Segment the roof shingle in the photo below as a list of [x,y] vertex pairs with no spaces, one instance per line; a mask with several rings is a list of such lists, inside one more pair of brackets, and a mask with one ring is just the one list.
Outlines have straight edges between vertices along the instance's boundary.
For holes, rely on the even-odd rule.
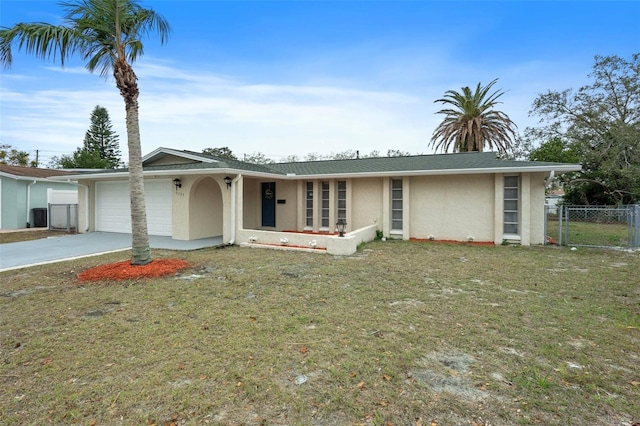
[[53,169],[46,169],[30,167],[19,166],[0,164],[0,172],[15,176],[22,177],[45,178],[53,176],[58,176],[69,175],[73,172]]

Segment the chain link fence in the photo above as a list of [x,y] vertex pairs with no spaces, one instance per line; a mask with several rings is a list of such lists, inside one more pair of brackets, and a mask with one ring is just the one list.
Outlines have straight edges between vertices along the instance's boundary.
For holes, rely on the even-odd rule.
[[635,249],[640,248],[640,205],[612,206],[576,206],[563,205],[559,206],[545,206],[545,232],[547,236],[546,240],[547,244],[608,248]]

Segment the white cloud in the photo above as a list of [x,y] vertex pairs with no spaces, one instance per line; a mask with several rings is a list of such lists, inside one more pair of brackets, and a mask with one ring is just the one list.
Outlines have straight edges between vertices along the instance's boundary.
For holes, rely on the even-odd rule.
[[[575,82],[575,70],[565,65],[531,62],[500,68],[449,65],[439,62],[438,67],[420,80],[414,64],[421,70],[425,65],[425,57],[412,62],[409,58],[404,62],[407,79],[403,78],[403,67],[395,60],[386,70],[381,67],[376,74],[387,76],[381,80],[317,79],[310,73],[306,79],[312,83],[279,83],[253,80],[214,74],[201,69],[189,70],[176,67],[165,61],[146,60],[135,66],[140,88],[140,124],[143,154],[162,146],[199,151],[205,148],[228,146],[237,154],[260,152],[277,160],[290,155],[302,156],[312,152],[327,154],[351,149],[366,153],[376,150],[385,153],[387,149],[397,149],[414,153],[430,153],[429,138],[442,118],[434,113],[442,106],[433,102],[448,90],[457,90],[464,85],[475,86],[479,80],[484,84],[499,76],[498,88],[504,89],[502,109],[518,124],[520,132],[536,121],[527,114],[535,95],[547,89],[562,90]],[[80,67],[64,70],[63,77],[52,79],[48,76],[8,74],[1,87],[1,142],[25,150],[40,150],[51,155],[71,154],[82,143],[94,106],[101,105],[108,109],[115,130],[120,136],[120,147],[125,161],[127,154],[124,104],[112,80],[106,81]],[[447,78],[441,68],[451,70]],[[396,84],[388,84],[391,73]]]
[[[160,146],[184,148],[198,151],[206,147],[229,146],[236,154],[260,152],[275,158],[295,154],[302,156],[310,152],[328,153],[357,148],[363,152],[392,148],[424,152],[428,134],[421,111],[425,102],[421,98],[405,93],[313,85],[287,85],[246,83],[205,73],[192,73],[162,65],[145,65],[135,69],[141,77],[140,120],[143,152],[149,152]],[[3,115],[2,142],[25,149],[36,149],[70,153],[82,143],[92,109],[98,104],[108,108],[115,129],[121,136],[121,150],[126,154],[126,134],[123,103],[115,87],[96,83],[96,76],[74,76],[76,88],[19,92],[2,87],[3,109],[9,112]],[[87,84],[97,89],[86,89]]]

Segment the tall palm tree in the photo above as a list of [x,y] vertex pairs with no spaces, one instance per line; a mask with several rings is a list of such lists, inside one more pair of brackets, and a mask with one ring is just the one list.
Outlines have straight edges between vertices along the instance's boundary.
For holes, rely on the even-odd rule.
[[42,59],[59,59],[63,68],[69,56],[77,54],[86,61],[86,68],[91,72],[98,70],[101,76],[106,78],[111,72],[125,102],[129,160],[129,179],[131,210],[132,236],[131,264],[142,265],[151,262],[145,205],[139,124],[137,76],[130,64],[144,53],[141,38],[152,33],[157,33],[162,43],[166,43],[170,30],[168,22],[160,15],[149,9],[144,9],[134,0],[73,0],[59,3],[65,12],[63,25],[57,26],[44,23],[20,23],[10,28],[6,27],[0,28],[0,61],[7,69],[12,63],[12,44]]
[[499,103],[497,99],[505,93],[499,90],[489,94],[490,89],[498,81],[495,79],[483,88],[479,82],[474,93],[469,87],[463,87],[461,93],[452,90],[446,91],[444,97],[435,101],[449,106],[436,113],[445,115],[443,122],[436,128],[431,139],[431,144],[436,150],[441,149],[447,153],[451,147],[453,152],[483,151],[486,145],[491,149],[496,148],[500,153],[504,153],[508,150],[516,136],[514,130],[517,126],[505,113],[492,109]]

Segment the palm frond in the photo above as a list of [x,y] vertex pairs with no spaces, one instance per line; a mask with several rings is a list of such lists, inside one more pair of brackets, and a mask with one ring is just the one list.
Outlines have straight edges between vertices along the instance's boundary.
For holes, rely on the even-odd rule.
[[0,60],[5,67],[10,67],[13,59],[12,50],[12,46],[16,45],[18,50],[22,50],[41,59],[55,61],[59,59],[62,66],[66,64],[68,57],[81,51],[86,41],[82,34],[78,33],[75,29],[43,23],[20,23],[10,28],[3,27],[0,31]]
[[116,59],[121,56],[128,62],[133,62],[144,53],[142,39],[153,34],[158,34],[162,44],[166,43],[171,30],[167,20],[151,9],[144,9],[134,0],[72,0],[59,3],[65,12],[61,27],[43,23],[18,24],[13,27],[0,29],[0,60],[5,67],[10,67],[13,59],[12,46],[45,60],[59,61],[63,67],[70,56],[77,54],[86,61],[86,68],[91,72],[98,70],[101,76],[105,77],[112,73]]
[[498,80],[496,79],[485,86],[478,84],[473,92],[469,87],[462,87],[460,92],[450,90],[446,91],[444,97],[436,100],[435,102],[444,104],[448,107],[435,112],[446,116],[433,133],[430,144],[437,150],[448,152],[450,148],[455,152],[483,151],[485,146],[503,152],[507,150],[516,136],[514,130],[516,126],[505,113],[492,109],[498,104],[498,99],[505,93],[501,89],[491,93],[489,92]]

